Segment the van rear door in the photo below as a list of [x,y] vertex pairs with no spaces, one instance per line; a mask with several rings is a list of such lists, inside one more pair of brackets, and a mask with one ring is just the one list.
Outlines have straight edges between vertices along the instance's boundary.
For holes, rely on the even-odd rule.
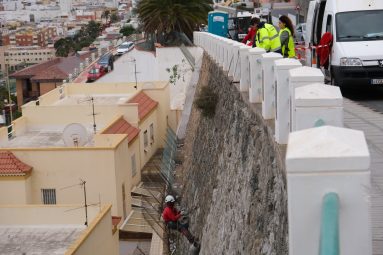
[[313,41],[314,35],[313,31],[316,14],[319,6],[319,1],[317,0],[312,0],[314,1],[310,1],[309,6],[308,12],[306,18],[306,39],[305,43],[306,53],[306,65],[311,66],[311,50],[309,49],[312,44],[313,46]]

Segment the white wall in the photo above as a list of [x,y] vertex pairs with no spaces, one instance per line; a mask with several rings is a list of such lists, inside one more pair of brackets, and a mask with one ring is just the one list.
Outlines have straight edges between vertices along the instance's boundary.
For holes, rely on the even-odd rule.
[[[168,68],[172,69],[176,65],[178,65],[178,70],[181,77],[177,80],[175,84],[170,84],[171,110],[182,110],[184,105],[186,88],[190,81],[192,73],[191,67],[186,58],[183,54],[179,47],[167,47],[165,48],[156,48],[156,65],[157,63],[158,80],[164,80],[169,81],[170,76],[172,73],[165,70]],[[201,58],[203,53],[202,49],[198,47],[188,47],[188,49],[195,58],[197,60]],[[184,60],[184,62],[181,61]]]

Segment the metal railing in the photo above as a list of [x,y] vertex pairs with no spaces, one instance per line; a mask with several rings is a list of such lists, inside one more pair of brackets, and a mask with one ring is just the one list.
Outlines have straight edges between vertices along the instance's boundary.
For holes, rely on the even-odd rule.
[[320,242],[319,255],[340,255],[339,240],[339,197],[337,193],[332,192],[326,194],[323,198],[322,208],[321,223],[320,238]]
[[176,135],[171,128],[167,128],[165,142],[160,169],[162,175],[166,178],[167,182],[171,186],[172,186],[174,182],[174,178],[175,160],[174,160],[177,148],[176,139],[177,139]]

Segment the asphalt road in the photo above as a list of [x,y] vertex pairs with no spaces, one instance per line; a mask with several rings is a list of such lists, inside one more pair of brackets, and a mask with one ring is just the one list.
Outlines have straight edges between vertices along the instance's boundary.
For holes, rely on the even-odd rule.
[[343,96],[358,103],[371,109],[375,111],[383,113],[383,86],[379,87],[375,86],[370,86],[372,87],[358,88],[359,89],[353,88],[343,88],[341,89],[342,93]]

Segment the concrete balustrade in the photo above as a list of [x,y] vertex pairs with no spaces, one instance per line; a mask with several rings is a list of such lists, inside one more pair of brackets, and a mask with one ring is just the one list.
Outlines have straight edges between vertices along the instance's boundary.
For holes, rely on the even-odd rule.
[[274,71],[274,61],[284,58],[281,54],[277,53],[269,52],[271,53],[266,53],[262,54],[261,62],[262,70],[262,80],[261,84],[262,88],[262,115],[264,119],[273,119],[275,115],[275,111],[274,107],[275,101],[275,94]]
[[248,91],[249,89],[250,79],[250,75],[249,56],[249,51],[251,48],[250,46],[244,45],[240,49],[240,91]]
[[[308,67],[302,67],[299,61],[294,59],[281,59],[281,54],[267,53],[262,49],[249,47],[233,41],[204,32],[194,32],[194,42],[205,50],[233,79],[234,83],[240,81],[240,91],[249,91],[249,99],[251,103],[262,103],[262,114],[265,119],[275,118],[275,139],[280,144],[287,144],[286,163],[289,233],[289,255],[319,254],[320,244],[321,249],[329,243],[333,244],[339,241],[340,253],[349,255],[372,254],[369,195],[370,189],[369,153],[363,132],[342,128],[343,122],[342,96],[338,87],[324,85],[324,77],[320,69]],[[332,213],[325,213],[330,209]],[[328,229],[333,232],[327,234]]]
[[321,238],[321,225],[329,225],[325,222],[321,222],[322,201],[329,194],[337,194],[340,203],[339,216],[339,254],[356,255],[372,255],[372,250],[369,195],[370,197],[370,157],[365,137],[362,131],[347,129],[338,127],[322,126],[322,127],[307,129],[291,133],[289,138],[286,157],[287,188],[288,198],[289,246],[289,255],[298,255],[319,254],[319,246]]
[[305,67],[301,67],[289,70],[289,93],[290,97],[289,102],[290,105],[289,110],[289,122],[290,132],[294,130],[292,125],[293,121],[294,118],[295,120],[295,113],[294,111],[295,107],[294,105],[295,89],[299,87],[313,83],[324,83],[324,76],[320,69],[316,68],[309,67],[303,66]]
[[274,61],[274,73],[275,95],[275,138],[277,143],[282,144],[287,144],[288,136],[290,132],[289,123],[289,95],[288,70],[295,68],[302,67],[301,63],[295,59],[284,58]]
[[262,58],[262,54],[266,53],[267,52],[263,49],[259,48],[253,48],[249,50],[249,60],[250,76],[249,95],[249,99],[250,103],[261,103],[262,101],[262,70],[260,58]]
[[317,83],[319,84],[312,84],[300,87],[295,89],[295,113],[296,117],[295,122],[292,122],[293,130],[300,130],[325,125],[343,127],[343,98],[339,87],[331,86]]

